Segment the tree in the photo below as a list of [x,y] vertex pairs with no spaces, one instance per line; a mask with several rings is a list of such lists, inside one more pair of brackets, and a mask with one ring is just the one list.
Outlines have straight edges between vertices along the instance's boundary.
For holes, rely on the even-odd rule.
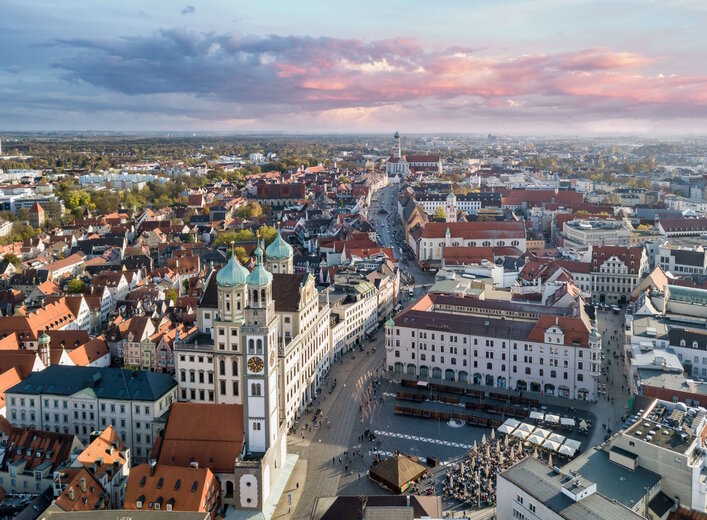
[[350,184],[351,180],[347,175],[340,175],[338,178],[338,182],[342,184]]
[[251,230],[245,229],[246,230],[232,231],[227,231],[219,234],[214,241],[213,246],[217,247],[221,245],[230,245],[232,242],[237,243],[246,242],[250,242],[254,240],[255,236]]
[[166,291],[165,296],[166,301],[170,302],[175,303],[178,297],[178,293],[176,289],[170,289]]
[[433,215],[434,219],[446,220],[446,214],[445,210],[443,206],[438,206],[435,211]]
[[63,198],[66,208],[71,210],[80,207],[86,207],[91,201],[91,197],[86,191],[80,190],[72,190],[65,193]]
[[239,207],[238,207],[235,212],[238,217],[247,219],[254,218],[261,216],[263,212],[262,206],[256,202],[251,202],[247,204]]
[[67,287],[67,292],[70,294],[81,294],[85,292],[86,288],[86,284],[82,280],[75,278],[68,282]]
[[3,259],[10,263],[11,264],[16,267],[19,267],[20,263],[20,259],[14,254],[12,253],[8,253],[4,255]]
[[265,241],[266,245],[268,245],[274,241],[277,235],[277,229],[271,226],[264,225],[259,228],[260,237]]
[[245,265],[250,262],[249,261],[250,259],[245,250],[242,246],[238,246],[234,248],[234,253],[235,255],[238,259],[241,264]]

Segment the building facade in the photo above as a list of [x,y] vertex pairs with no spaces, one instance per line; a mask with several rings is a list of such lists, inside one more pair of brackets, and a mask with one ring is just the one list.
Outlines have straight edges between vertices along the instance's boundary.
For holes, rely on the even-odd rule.
[[101,431],[112,425],[131,452],[136,460],[146,460],[152,447],[160,419],[168,410],[171,404],[177,397],[177,384],[170,375],[149,372],[124,370],[117,368],[104,368],[52,365],[43,370],[32,374],[6,392],[7,417],[14,424],[59,433],[71,433],[88,445],[92,431]]
[[593,400],[597,399],[596,382],[600,369],[601,337],[585,315],[575,316],[551,316],[549,308],[539,307],[531,312],[527,306],[508,306],[507,312],[485,309],[486,316],[481,315],[468,299],[436,294],[423,297],[417,303],[386,323],[386,357],[388,370],[401,375],[422,379],[431,378],[555,395],[567,398]]

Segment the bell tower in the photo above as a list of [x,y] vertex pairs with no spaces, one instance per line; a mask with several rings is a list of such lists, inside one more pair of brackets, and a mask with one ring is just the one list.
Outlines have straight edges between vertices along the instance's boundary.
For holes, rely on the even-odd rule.
[[241,374],[243,370],[243,365],[241,359],[241,327],[244,321],[248,294],[246,283],[246,278],[249,274],[249,270],[242,266],[235,255],[235,250],[232,244],[232,253],[229,262],[216,274],[217,288],[218,314],[213,326],[214,354],[214,366],[212,372],[215,376],[214,381],[214,394],[216,402],[222,404],[241,404],[243,391],[241,387]]
[[281,423],[278,411],[278,338],[279,318],[276,314],[272,297],[272,274],[263,266],[263,249],[258,235],[258,245],[254,253],[255,259],[255,266],[246,279],[248,295],[248,304],[245,310],[245,322],[242,329],[243,352],[245,369],[243,374],[244,406],[244,421],[246,452],[253,454],[264,454],[280,440]]

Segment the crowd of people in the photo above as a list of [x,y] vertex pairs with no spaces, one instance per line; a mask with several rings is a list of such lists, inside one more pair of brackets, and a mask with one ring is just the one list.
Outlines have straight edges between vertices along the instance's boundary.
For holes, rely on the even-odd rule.
[[[496,474],[505,470],[520,460],[531,454],[519,441],[508,436],[501,439],[497,438],[493,429],[490,438],[483,437],[480,446],[475,442],[466,459],[455,464],[445,471],[442,481],[443,497],[448,498],[453,498],[471,508],[480,508],[495,504],[496,500]],[[533,454],[537,456],[537,451]]]

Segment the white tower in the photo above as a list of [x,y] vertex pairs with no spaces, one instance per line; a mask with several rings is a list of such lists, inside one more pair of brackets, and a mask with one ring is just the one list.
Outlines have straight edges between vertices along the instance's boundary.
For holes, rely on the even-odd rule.
[[446,199],[445,204],[445,210],[446,222],[457,222],[457,201],[456,197],[453,192],[450,192]]
[[394,135],[394,138],[396,142],[396,151],[397,149],[396,157],[400,158],[402,157],[401,148],[401,144],[400,135],[397,129]]
[[241,342],[241,327],[244,321],[248,295],[246,288],[246,278],[249,273],[247,269],[241,265],[233,252],[229,261],[216,275],[219,313],[218,319],[214,323],[214,358],[215,390],[216,402],[223,404],[242,404],[242,392],[240,382],[240,375],[243,369]]
[[244,392],[247,397],[244,401],[244,419],[246,451],[250,453],[266,453],[270,447],[277,443],[280,427],[278,408],[278,332],[279,318],[275,312],[275,306],[272,297],[272,274],[263,266],[263,250],[258,236],[258,245],[254,253],[256,265],[246,279],[248,294],[248,305],[245,311],[245,323],[242,329],[242,333],[245,367],[243,375]]

